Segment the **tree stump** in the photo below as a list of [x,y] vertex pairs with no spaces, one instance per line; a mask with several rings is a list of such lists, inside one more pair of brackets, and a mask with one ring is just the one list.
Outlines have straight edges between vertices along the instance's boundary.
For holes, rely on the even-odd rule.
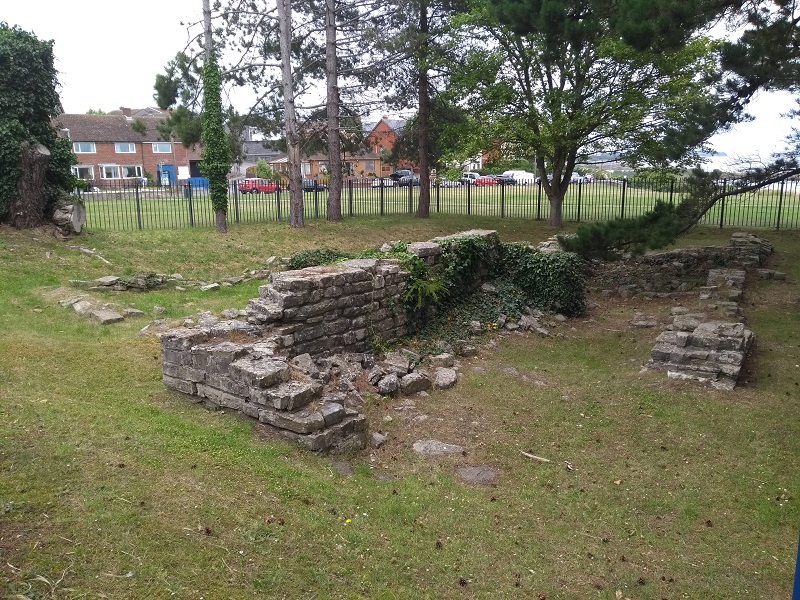
[[42,225],[44,221],[44,211],[46,200],[44,189],[46,171],[50,156],[49,150],[43,144],[24,142],[22,146],[21,167],[21,175],[17,187],[17,196],[10,202],[10,224],[17,228],[33,228]]

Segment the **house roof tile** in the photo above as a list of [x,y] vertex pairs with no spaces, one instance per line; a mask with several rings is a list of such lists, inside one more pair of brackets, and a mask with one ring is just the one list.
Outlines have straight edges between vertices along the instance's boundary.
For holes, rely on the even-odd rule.
[[77,142],[133,142],[137,143],[165,141],[157,129],[157,124],[164,119],[156,117],[143,117],[135,119],[144,123],[146,127],[145,135],[141,135],[131,128],[133,121],[122,115],[63,114],[54,119],[58,128],[69,130],[71,140]]

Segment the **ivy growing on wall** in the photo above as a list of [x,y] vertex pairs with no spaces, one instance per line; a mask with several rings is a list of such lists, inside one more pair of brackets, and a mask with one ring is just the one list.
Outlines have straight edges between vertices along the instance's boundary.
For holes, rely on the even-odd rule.
[[[432,268],[416,255],[406,252],[407,243],[396,243],[388,253],[370,250],[349,256],[332,249],[321,249],[295,253],[287,262],[290,269],[334,263],[349,258],[393,258],[399,260],[401,268],[407,272],[403,294],[403,305],[408,314],[410,331],[422,337],[462,338],[473,320],[491,328],[502,314],[513,319],[519,318],[528,306],[573,317],[582,314],[586,310],[584,265],[577,255],[566,252],[542,253],[526,243],[502,244],[496,234],[490,237],[470,236],[453,239],[443,244],[441,259],[438,265]],[[492,280],[493,290],[477,292],[478,286],[485,279]]]
[[41,41],[33,34],[0,21],[0,220],[4,217],[12,200],[16,195],[20,173],[21,145],[25,142],[39,143],[46,147],[51,154],[45,178],[45,214],[49,213],[61,197],[74,188],[75,181],[70,172],[70,166],[76,162],[68,139],[59,137],[52,120],[62,111],[57,88],[57,71],[54,64],[53,41]]

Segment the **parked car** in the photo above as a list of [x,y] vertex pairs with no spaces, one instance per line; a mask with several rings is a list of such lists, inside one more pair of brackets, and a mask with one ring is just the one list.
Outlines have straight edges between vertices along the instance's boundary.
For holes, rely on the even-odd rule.
[[328,186],[319,182],[315,180],[309,179],[303,179],[302,183],[302,187],[304,192],[313,192],[326,191],[328,190]]
[[490,177],[494,177],[496,185],[516,185],[516,180],[513,176],[509,175],[502,174],[498,175],[497,174],[493,175],[487,175]]
[[272,181],[258,178],[248,178],[239,181],[238,186],[239,192],[244,194],[273,193],[279,189],[279,185]]
[[408,175],[410,176],[402,176],[397,182],[398,187],[420,186],[420,180],[419,176]]
[[444,178],[437,178],[434,182],[434,186],[437,187],[444,188],[459,187],[463,184],[459,181],[448,180]]
[[399,182],[403,177],[408,177],[413,176],[413,172],[408,169],[399,169],[390,174],[389,177],[395,181]]
[[487,186],[494,186],[496,182],[495,178],[489,174],[485,176],[481,176],[475,179],[473,185],[480,187]]
[[393,187],[397,184],[396,180],[389,177],[383,178],[377,178],[373,179],[372,184],[371,183],[372,188],[389,187]]

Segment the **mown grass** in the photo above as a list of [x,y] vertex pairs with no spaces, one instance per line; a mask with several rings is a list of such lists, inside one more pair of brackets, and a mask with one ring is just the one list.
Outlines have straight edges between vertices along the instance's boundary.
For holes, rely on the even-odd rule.
[[[648,312],[666,322],[671,302],[590,298],[598,305],[586,315],[553,328],[549,338],[508,335],[487,336],[481,356],[463,363],[457,387],[415,400],[416,409],[401,410],[402,400],[374,399],[369,402],[370,427],[389,433],[385,447],[345,457],[319,457],[271,437],[239,415],[204,410],[162,387],[158,339],[135,335],[149,318],[104,327],[82,320],[47,294],[71,280],[149,272],[180,273],[188,279],[213,280],[257,268],[268,256],[322,246],[354,251],[392,240],[419,240],[474,227],[498,228],[502,240],[543,240],[552,233],[539,222],[438,216],[426,221],[398,218],[311,224],[299,232],[280,225],[240,225],[223,237],[210,231],[92,232],[64,244],[42,232],[0,231],[0,588],[3,597],[54,598],[617,598],[617,590],[630,599],[787,597],[791,588],[797,539],[800,441],[799,409],[800,249],[797,232],[761,232],[778,247],[773,266],[789,274],[786,282],[754,281],[747,290],[745,311],[758,340],[742,386],[729,393],[667,382],[662,373],[640,373],[657,333],[627,326],[635,311]],[[259,281],[207,293],[170,291],[117,293],[108,300],[141,308],[165,307],[169,318],[245,305]],[[465,455],[433,460],[415,456],[410,444],[425,437],[465,445]],[[488,464],[502,474],[494,487],[470,487],[459,482],[455,467]],[[726,243],[731,231],[696,229],[681,244]],[[68,247],[77,243],[93,249],[112,265]],[[349,461],[354,475],[340,475],[332,461]],[[546,464],[525,457],[521,451],[550,459]]]

